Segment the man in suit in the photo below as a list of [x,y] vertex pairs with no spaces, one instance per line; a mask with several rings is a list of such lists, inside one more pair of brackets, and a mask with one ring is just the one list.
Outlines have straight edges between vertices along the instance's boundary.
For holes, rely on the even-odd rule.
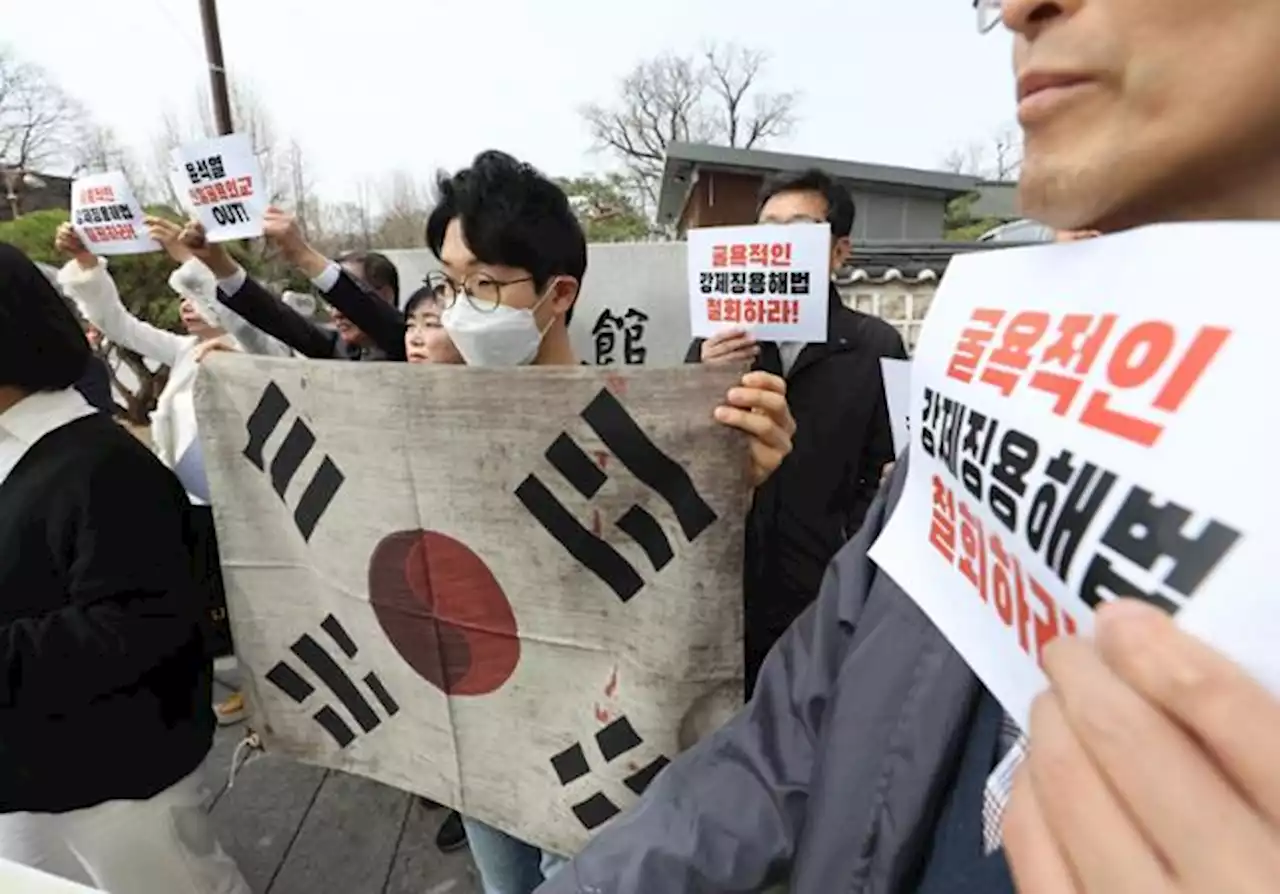
[[[757,342],[747,329],[731,329],[691,345],[686,362],[745,364],[786,377],[788,400],[797,426],[792,452],[771,479],[757,490],[748,520],[747,556],[744,569],[746,680],[749,693],[765,655],[777,639],[813,599],[831,556],[858,530],[878,488],[882,468],[893,459],[893,443],[880,367],[881,357],[907,358],[901,335],[884,320],[845,307],[833,282],[829,287],[828,337],[824,343]],[[824,172],[816,169],[777,175],[764,184],[758,203],[759,224],[830,223],[832,235],[830,269],[836,272],[850,257],[855,208],[849,193]]]

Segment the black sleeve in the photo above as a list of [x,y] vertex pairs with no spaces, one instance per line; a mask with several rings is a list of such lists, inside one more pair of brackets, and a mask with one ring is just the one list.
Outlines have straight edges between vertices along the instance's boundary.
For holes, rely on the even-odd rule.
[[134,685],[198,636],[202,603],[192,577],[190,552],[186,539],[189,503],[175,477],[140,445],[130,444],[106,450],[67,487],[68,496],[48,508],[49,537],[67,558],[64,572],[67,590],[65,607],[44,615],[0,625],[0,709],[33,710],[47,716],[72,711],[92,701]]
[[705,339],[699,338],[695,338],[692,342],[686,354],[684,363],[701,363],[701,352]]
[[304,356],[317,359],[335,359],[337,335],[310,321],[276,298],[252,277],[246,275],[244,283],[232,296],[219,289],[218,294],[220,302],[237,313],[253,326],[278,340]]
[[370,338],[376,346],[387,354],[389,360],[406,360],[404,316],[398,309],[370,291],[362,287],[343,270],[334,285],[324,296],[327,301]]
[[117,411],[112,392],[110,373],[104,360],[96,356],[90,356],[85,373],[75,386],[89,404],[100,412],[113,416]]

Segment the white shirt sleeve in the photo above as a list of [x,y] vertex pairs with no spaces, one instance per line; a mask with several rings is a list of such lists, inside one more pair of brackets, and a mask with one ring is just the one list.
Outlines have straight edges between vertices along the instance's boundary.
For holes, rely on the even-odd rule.
[[247,274],[242,268],[238,268],[235,273],[223,279],[218,279],[218,287],[221,292],[228,295],[233,295],[243,287],[247,279]]
[[341,274],[341,269],[340,265],[330,260],[324,271],[320,274],[311,280],[314,286],[323,293],[328,293],[336,284]]
[[94,268],[86,270],[73,259],[58,272],[58,283],[64,291],[78,306],[83,316],[101,331],[106,338],[153,361],[172,367],[181,353],[188,346],[189,338],[165,331],[137,318],[127,310],[121,301],[116,285],[107,271],[105,259],[100,259]]

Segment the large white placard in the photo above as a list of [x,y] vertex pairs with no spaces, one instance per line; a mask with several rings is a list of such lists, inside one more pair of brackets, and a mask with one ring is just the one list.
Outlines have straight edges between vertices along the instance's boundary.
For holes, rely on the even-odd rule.
[[600,826],[633,802],[671,757],[727,718],[742,701],[741,584],[744,510],[749,496],[741,436],[713,422],[710,412],[737,375],[696,366],[670,370],[571,368],[498,370],[217,356],[202,368],[196,399],[236,648],[254,711],[250,724],[273,750],[428,796],[557,853],[571,854]]
[[1280,604],[1270,583],[1280,532],[1274,512],[1280,489],[1271,468],[1275,425],[1268,410],[1252,405],[1271,376],[1280,311],[1274,304],[1224,296],[1219,257],[1265,257],[1280,238],[1280,225],[1242,224],[1162,225],[1086,242],[975,254],[955,258],[939,291],[913,361],[910,470],[900,502],[871,555],[920,605],[1017,721],[1025,725],[1031,700],[1046,684],[1038,661],[1044,647],[1057,636],[1090,633],[1094,607],[1117,596],[1138,597],[1178,613],[1178,621],[1233,657],[1280,692]]
[[688,296],[691,331],[695,337],[707,337],[732,328],[749,329],[759,341],[824,342],[828,336],[831,235],[829,223],[696,228],[688,231]]
[[71,222],[81,241],[91,253],[102,256],[146,253],[159,250],[160,246],[149,237],[143,222],[144,212],[123,172],[116,171],[77,177],[72,186]]
[[185,208],[199,220],[211,242],[257,238],[263,234],[263,215],[269,203],[269,193],[249,137],[244,134],[234,134],[186,144],[172,151],[170,179]]

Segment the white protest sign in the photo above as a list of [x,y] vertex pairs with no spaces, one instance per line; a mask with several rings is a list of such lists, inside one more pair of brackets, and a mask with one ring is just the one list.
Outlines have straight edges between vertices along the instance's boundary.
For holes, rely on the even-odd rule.
[[183,204],[203,225],[211,243],[260,237],[263,231],[263,216],[269,199],[258,161],[245,134],[233,134],[181,146],[173,151],[171,177],[172,183]]
[[7,894],[100,894],[97,889],[86,887],[23,865],[0,859],[0,892]]
[[910,443],[910,435],[911,361],[892,358],[881,358],[880,362],[888,412],[890,419],[894,456],[900,456]]
[[144,212],[122,172],[115,171],[76,178],[72,186],[71,220],[77,235],[88,250],[97,255],[121,255],[145,253],[159,250],[160,246],[149,237],[143,223]]
[[1091,633],[1093,608],[1118,596],[1139,597],[1178,614],[1179,624],[1203,637],[1280,693],[1280,604],[1271,582],[1280,545],[1280,523],[1271,509],[1280,497],[1280,480],[1274,473],[1274,424],[1268,411],[1240,405],[1270,379],[1280,307],[1264,302],[1222,300],[1221,270],[1211,258],[1266,256],[1280,239],[1280,225],[1232,223],[1150,227],[1092,241],[976,254],[955,258],[939,291],[913,362],[910,470],[899,504],[870,555],[918,603],[1024,729],[1031,700],[1046,684],[1039,663],[1043,648],[1057,636]]
[[687,234],[690,323],[693,337],[707,337],[738,326],[751,330],[758,341],[824,342],[827,337],[828,292],[831,242],[829,224],[815,224],[760,225],[690,229]]

